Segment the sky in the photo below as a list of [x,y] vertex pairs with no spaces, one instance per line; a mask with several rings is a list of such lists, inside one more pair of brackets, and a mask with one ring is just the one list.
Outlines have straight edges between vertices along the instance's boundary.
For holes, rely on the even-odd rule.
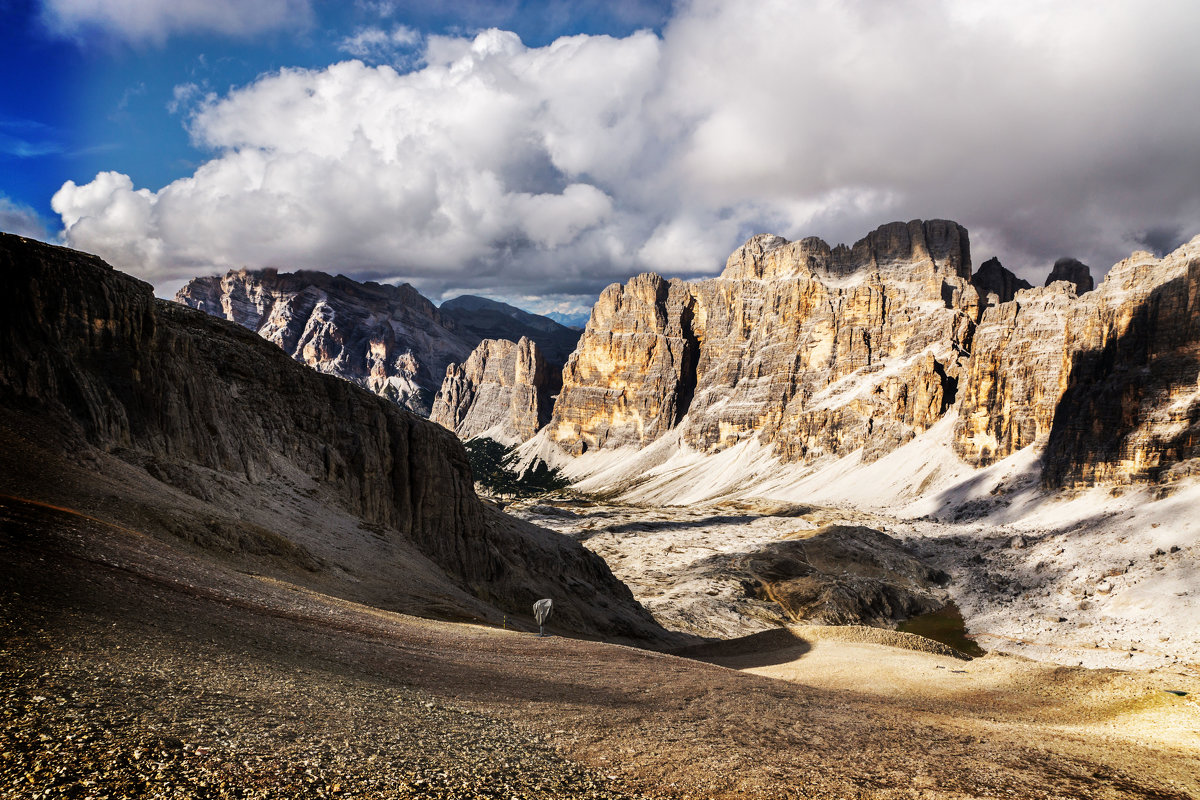
[[851,243],[887,221],[952,218],[970,229],[975,266],[992,256],[1038,285],[1059,256],[1079,257],[1099,275],[1135,249],[1165,252],[1200,233],[1200,64],[1195,52],[1200,2],[1059,0],[676,0],[465,0],[0,0],[0,228],[93,252],[169,296],[189,278],[241,266],[320,269],[363,279],[411,282],[436,301],[467,292],[492,296],[538,312],[584,310],[605,285],[644,271],[689,278],[717,275],[731,251],[756,232]]

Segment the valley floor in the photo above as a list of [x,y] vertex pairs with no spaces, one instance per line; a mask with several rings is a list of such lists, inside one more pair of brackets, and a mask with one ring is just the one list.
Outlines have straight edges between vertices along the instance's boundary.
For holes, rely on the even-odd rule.
[[0,504],[0,797],[507,797],[1184,798],[1200,796],[1199,680],[1186,670],[1124,673],[1049,666],[997,655],[969,662],[862,640],[838,641],[812,629],[779,630],[683,658],[622,646],[420,619],[335,599],[296,586],[215,565],[195,553],[104,522],[11,499]]
[[734,638],[790,622],[779,606],[749,597],[729,561],[786,538],[795,538],[829,524],[864,525],[891,535],[915,555],[952,577],[946,592],[964,614],[970,633],[983,648],[1070,666],[1196,670],[1200,660],[1200,548],[1195,543],[1200,486],[1151,502],[1143,489],[1128,498],[1096,498],[1097,490],[1072,499],[1047,498],[1037,513],[1011,520],[887,516],[876,509],[802,504],[786,500],[744,499],[675,506],[645,506],[571,499],[511,504],[508,512],[574,537],[606,559],[614,572],[665,627],[705,636]]
[[[730,554],[831,523],[871,526],[904,543],[912,554],[950,575],[949,593],[984,649],[1012,653],[1069,666],[1129,668],[1186,667],[1200,663],[1200,483],[1188,478],[1161,485],[1095,486],[1085,490],[1048,491],[1041,485],[1043,441],[980,470],[960,460],[954,449],[955,419],[948,416],[928,431],[877,460],[864,462],[860,451],[807,464],[781,464],[770,449],[751,438],[713,455],[694,451],[675,436],[665,436],[643,449],[598,450],[567,461],[545,442],[535,439],[523,446],[523,458],[543,457],[562,467],[586,496],[608,498],[555,513],[516,505],[515,513],[578,538],[607,559],[616,573],[671,628],[722,621],[716,635],[741,635],[775,624],[722,586],[719,574],[694,568],[713,553]],[[685,579],[654,575],[657,563],[666,559]],[[706,614],[684,613],[698,600]]]

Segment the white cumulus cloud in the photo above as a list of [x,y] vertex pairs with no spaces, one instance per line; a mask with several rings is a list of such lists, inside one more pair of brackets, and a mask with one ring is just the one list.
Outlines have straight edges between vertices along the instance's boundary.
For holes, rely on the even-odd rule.
[[82,186],[68,182],[53,199],[70,241],[152,281],[168,282],[235,264],[305,267],[414,281],[431,293],[584,294],[644,269],[682,275],[712,274],[746,235],[762,231],[850,242],[883,222],[920,217],[952,217],[971,228],[976,263],[992,255],[1034,280],[1060,255],[1075,255],[1101,271],[1142,243],[1199,234],[1200,66],[1189,37],[1200,25],[1200,4],[1153,3],[1153,14],[1114,0],[1038,2],[761,2],[748,5],[696,0],[680,7],[662,35],[569,36],[532,49],[510,33],[489,29],[472,38],[428,37],[422,68],[409,72],[350,61],[315,70],[287,69],[198,104],[188,122],[195,141],[215,154],[193,174],[152,192],[110,172]]
[[98,31],[132,42],[162,44],[173,34],[200,32],[247,36],[270,30],[308,25],[313,17],[309,0],[138,0],[42,0],[42,19],[51,30],[68,38]]

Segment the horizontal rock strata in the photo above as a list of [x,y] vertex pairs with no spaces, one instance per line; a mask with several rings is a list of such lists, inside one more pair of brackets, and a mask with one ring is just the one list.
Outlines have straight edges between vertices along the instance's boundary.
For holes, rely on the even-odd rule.
[[953,222],[935,221],[886,224],[851,247],[809,238],[794,243],[773,235],[757,235],[732,254],[719,278],[691,283],[645,274],[605,290],[567,367],[547,436],[571,453],[625,445],[645,446],[671,431],[700,452],[717,452],[750,438],[771,446],[781,460],[800,463],[861,450],[864,460],[875,459],[931,427],[948,413],[956,413],[955,448],[970,464],[986,465],[1037,442],[1048,444],[1046,481],[1052,485],[1086,485],[1099,481],[1160,480],[1192,470],[1196,435],[1196,291],[1190,282],[1199,246],[1195,241],[1160,261],[1141,253],[1121,264],[1094,290],[1088,267],[1070,258],[1057,262],[1045,288],[1034,289],[992,259],[972,275],[967,232]]
[[604,290],[565,373],[549,435],[571,452],[624,444],[646,445],[687,418],[681,429],[686,443],[711,453],[753,435],[774,446],[784,460],[799,461],[861,448],[876,456],[928,428],[954,399],[956,379],[979,305],[978,293],[970,281],[970,254],[965,230],[949,221],[886,225],[852,247],[830,247],[817,238],[791,243],[776,236],[757,236],[733,254],[720,278],[694,283],[667,281],[650,273]]

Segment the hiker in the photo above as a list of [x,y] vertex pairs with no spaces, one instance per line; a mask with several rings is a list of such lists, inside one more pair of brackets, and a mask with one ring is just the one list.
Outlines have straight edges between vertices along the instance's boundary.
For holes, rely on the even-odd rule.
[[539,638],[544,637],[544,624],[550,615],[552,610],[552,599],[540,599],[534,603],[533,607],[535,619],[539,626]]

